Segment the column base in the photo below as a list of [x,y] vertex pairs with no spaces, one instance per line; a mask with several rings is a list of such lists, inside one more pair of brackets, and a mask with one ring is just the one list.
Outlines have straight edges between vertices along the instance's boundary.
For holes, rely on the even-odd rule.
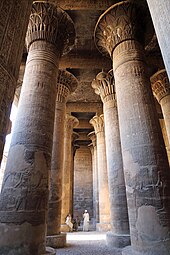
[[62,224],[60,228],[60,231],[63,232],[69,232],[69,228],[66,224]]
[[161,247],[157,249],[157,247],[154,247],[154,243],[149,250],[149,247],[147,251],[146,250],[144,251],[137,251],[132,248],[132,246],[128,246],[123,249],[122,251],[122,255],[170,255],[170,250],[167,246],[166,248],[162,243],[162,245],[160,244]]
[[56,253],[55,249],[54,249],[50,247],[46,247],[46,251],[45,254],[42,255],[56,255]]
[[114,247],[117,248],[123,248],[129,245],[130,245],[130,235],[117,235],[114,233],[110,231],[108,233],[107,231],[106,238],[106,243],[109,247],[114,248]]
[[54,236],[47,236],[46,239],[46,245],[54,248],[62,248],[66,246],[66,234],[62,233],[64,234],[52,235]]
[[96,226],[96,231],[102,232],[106,232],[111,230],[111,224],[109,223],[97,223]]

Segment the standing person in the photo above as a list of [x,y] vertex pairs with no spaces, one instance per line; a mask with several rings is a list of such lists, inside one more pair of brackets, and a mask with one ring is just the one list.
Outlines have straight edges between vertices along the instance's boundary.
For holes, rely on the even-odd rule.
[[83,215],[84,220],[83,223],[83,231],[89,231],[89,214],[86,209]]
[[66,222],[65,222],[69,228],[69,232],[72,232],[73,230],[73,226],[71,214],[68,214],[66,218]]

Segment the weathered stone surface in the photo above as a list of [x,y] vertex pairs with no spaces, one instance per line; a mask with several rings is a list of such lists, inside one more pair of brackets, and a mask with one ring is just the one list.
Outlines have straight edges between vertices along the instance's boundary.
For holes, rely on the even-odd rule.
[[24,40],[31,10],[32,0],[28,0],[24,1],[20,0],[8,1],[2,0],[0,6],[0,10],[1,14],[0,19],[0,85],[1,83],[0,92],[0,120],[1,118],[0,127],[0,162],[2,158],[6,134],[6,128],[11,109],[11,105],[13,100],[17,80],[19,71],[24,44]]
[[[61,219],[62,192],[63,169],[64,143],[64,126],[66,110],[66,100],[68,95],[76,89],[78,82],[76,78],[70,73],[64,70],[59,70],[59,74],[56,83],[56,90],[57,92],[55,110],[55,116],[54,127],[53,142],[52,161],[51,165],[50,188],[50,190],[48,216],[47,235],[51,236],[50,239],[53,245],[57,240],[56,246],[51,247],[57,247],[58,243],[57,235],[60,233]],[[54,241],[52,241],[52,236],[54,235]]]
[[[164,119],[168,138],[169,145],[170,143],[170,84],[168,79],[167,74],[165,69],[164,69],[157,72],[150,78],[152,86],[152,89],[155,96],[159,103],[160,103]],[[169,152],[170,148],[168,148],[168,150]]]
[[46,237],[46,245],[54,248],[62,248],[66,246],[66,234],[62,233],[63,234],[60,234],[49,236]]
[[[56,80],[58,72],[58,62],[63,50],[63,46],[57,45],[58,41],[57,34],[61,40],[60,33],[63,27],[61,20],[60,11],[48,4],[42,3],[34,3],[27,33],[27,43],[29,50],[27,62],[18,111],[12,138],[10,150],[4,177],[0,199],[0,218],[2,230],[2,235],[8,231],[8,238],[6,234],[0,244],[0,250],[2,254],[8,254],[12,250],[12,254],[34,254],[39,255],[45,252],[45,241],[47,210],[48,196],[49,172],[51,161],[55,108],[56,92]],[[12,249],[10,235],[14,245]],[[68,37],[63,35],[65,40]],[[13,233],[18,231],[18,235]],[[70,21],[71,26],[74,24]],[[55,26],[57,23],[57,31]],[[59,22],[56,23],[57,18]]]
[[79,220],[83,221],[83,214],[85,209],[88,210],[90,217],[90,223],[93,216],[93,187],[92,182],[93,184],[92,167],[92,161],[90,149],[86,146],[80,146],[75,155],[74,170],[75,171],[74,176],[74,217],[78,216]]
[[170,19],[169,15],[170,9],[169,1],[167,0],[158,3],[156,0],[147,0],[147,1],[152,18],[154,26],[158,40],[159,44],[162,54],[165,64],[169,79],[170,79],[170,61],[169,63],[170,55],[170,48],[169,41],[170,29],[169,25]]
[[72,162],[73,158],[72,151],[72,138],[73,128],[77,126],[79,122],[78,123],[78,119],[68,114],[67,113],[65,123],[64,142],[64,154],[63,163],[64,161],[63,168],[63,182],[62,201],[61,221],[61,231],[64,232],[67,228],[67,232],[68,230],[69,229],[64,226],[65,224],[66,216],[70,213],[71,207],[70,201],[71,187],[71,182]]
[[[143,41],[138,32],[141,24],[132,23],[132,20],[136,22],[131,16],[132,12],[129,15],[125,8],[132,4],[127,2],[123,2],[113,6],[99,19],[98,25],[100,28],[105,20],[104,28],[111,26],[113,32],[121,25],[120,20],[124,20],[122,23],[127,25],[122,34],[116,31],[116,40],[107,41],[107,45],[110,52],[113,58],[113,68],[115,79],[120,130],[125,179],[127,197],[132,247],[133,255],[136,251],[140,254],[169,254],[170,246],[169,230],[170,224],[170,208],[169,206],[170,192],[167,188],[169,186],[170,176],[167,157],[159,123],[158,121],[149,79],[148,79],[143,50],[141,43]],[[105,42],[101,37],[101,45],[107,50]],[[114,18],[117,22],[116,24],[112,22]],[[112,9],[114,14],[112,19]]]
[[130,244],[129,223],[127,206],[125,185],[123,167],[122,153],[121,151],[120,136],[117,107],[116,101],[115,84],[114,79],[113,72],[112,70],[107,73],[101,72],[97,75],[95,80],[92,82],[92,86],[95,90],[96,93],[100,95],[103,102],[103,107],[105,127],[106,151],[107,162],[108,176],[109,194],[110,200],[111,224],[111,231],[106,236],[107,244],[114,247],[121,248]]
[[94,128],[97,140],[97,157],[98,173],[98,177],[99,197],[99,222],[96,227],[100,231],[106,231],[110,230],[110,203],[109,199],[108,178],[107,168],[106,153],[105,141],[104,128],[104,119],[103,115],[99,115],[101,116],[95,116],[90,120],[90,124],[92,124]]

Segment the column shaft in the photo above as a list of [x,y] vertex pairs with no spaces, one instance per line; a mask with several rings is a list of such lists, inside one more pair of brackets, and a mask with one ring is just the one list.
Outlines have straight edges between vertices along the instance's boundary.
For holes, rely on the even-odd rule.
[[[128,204],[132,246],[136,251],[149,253],[151,249],[154,254],[167,254],[169,248],[167,232],[170,220],[170,209],[167,203],[170,198],[167,188],[170,180],[168,163],[164,144],[158,120],[151,89],[143,56],[143,50],[140,44],[136,41],[128,41],[120,43],[115,49],[113,53],[113,67],[115,76],[118,108],[122,149]],[[164,241],[166,236],[166,241]]]
[[170,65],[169,61],[170,57],[170,47],[169,43],[170,39],[170,26],[169,28],[170,19],[169,15],[170,11],[170,5],[169,0],[159,1],[159,4],[157,0],[147,0],[147,1],[152,18],[154,26],[158,40],[159,44],[162,54],[166,68],[168,75],[170,81]]
[[[58,57],[55,46],[45,41],[35,41],[30,47],[28,55],[24,78],[20,99],[17,116],[13,133],[11,145],[4,177],[1,196],[0,213],[1,226],[3,235],[0,242],[0,250],[2,254],[7,254],[8,249],[12,250],[14,254],[29,254],[30,249],[33,254],[41,254],[45,252],[45,237],[47,210],[49,176],[48,175],[50,169],[53,131],[54,115],[56,92],[55,87],[58,65]],[[9,242],[9,233],[13,238],[13,243]],[[23,235],[24,232],[31,233],[31,235]],[[10,231],[5,230],[10,227]]]
[[0,161],[2,160],[3,150],[5,141],[6,133],[7,122],[10,114],[11,109],[11,105],[13,100],[17,80],[24,46],[24,41],[29,20],[29,16],[31,12],[31,8],[33,0],[15,0],[11,1],[1,0],[0,7],[0,60],[0,110],[0,120],[1,118],[0,127]]

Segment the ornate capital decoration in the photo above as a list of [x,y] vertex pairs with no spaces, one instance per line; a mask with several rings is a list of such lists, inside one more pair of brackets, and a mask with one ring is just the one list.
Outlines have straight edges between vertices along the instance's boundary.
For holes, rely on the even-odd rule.
[[95,133],[96,134],[100,132],[104,132],[104,115],[102,114],[99,116],[96,115],[88,122],[94,127]]
[[79,134],[77,132],[73,132],[72,135],[72,145],[74,145],[74,142],[79,138]]
[[61,50],[63,54],[65,54],[71,50],[74,45],[75,37],[75,30],[73,22],[69,15],[60,8],[49,3],[40,1],[38,1],[33,3],[32,10],[30,17],[26,38],[26,44],[28,49],[33,42],[39,40],[43,40],[51,43],[55,45]]
[[104,72],[103,71],[98,74],[97,73],[96,80],[95,78],[92,82],[92,88],[94,88],[96,94],[100,95],[102,102],[104,103],[111,100],[115,102],[115,107],[116,105],[115,89],[114,86],[115,84],[114,79],[113,70],[110,70],[108,73]]
[[[101,53],[108,56],[108,53],[111,57],[114,49],[118,44],[124,41],[131,40],[136,40],[144,45],[148,44],[152,37],[152,27],[150,21],[148,24],[149,16],[148,11],[145,9],[140,7],[135,3],[128,1],[123,1],[112,6],[108,9],[100,16],[98,21],[96,25],[94,34],[96,46]],[[147,28],[150,32],[145,33]],[[147,35],[147,38],[144,36]],[[147,27],[146,25],[147,22]]]
[[56,87],[57,93],[56,101],[59,102],[63,102],[65,101],[67,97],[70,93],[75,91],[78,85],[78,81],[76,77],[72,74],[65,70],[59,70],[57,81],[57,83]]
[[87,135],[92,142],[94,148],[96,145],[96,135],[94,131],[91,132]]
[[157,72],[150,78],[152,87],[153,93],[159,103],[162,99],[163,98],[169,95],[170,95],[170,85],[167,74],[165,69],[163,69]]
[[79,124],[79,120],[75,117],[71,115],[67,114],[66,113],[66,117],[65,126],[67,130],[71,130],[72,132],[73,128],[74,128],[78,126]]

